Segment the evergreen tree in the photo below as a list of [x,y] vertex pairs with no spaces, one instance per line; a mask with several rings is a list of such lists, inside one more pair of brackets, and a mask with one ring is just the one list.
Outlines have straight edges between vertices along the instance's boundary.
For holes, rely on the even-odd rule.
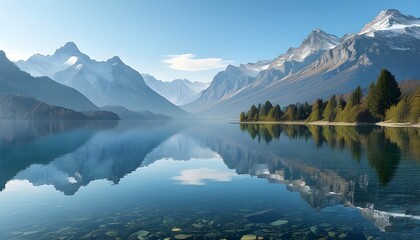
[[413,96],[411,97],[410,102],[409,120],[414,123],[420,123],[420,87],[417,87],[417,89]]
[[409,112],[410,106],[408,102],[408,98],[406,96],[399,101],[397,105],[390,106],[392,107],[386,111],[386,115],[385,119],[394,122],[399,122],[399,123],[408,121],[409,116]]
[[340,96],[337,106],[338,108],[338,110],[343,110],[345,108],[346,104],[346,102],[343,98],[343,96]]
[[268,115],[269,120],[275,121],[279,121],[281,116],[282,116],[281,109],[279,105],[274,106],[276,107],[271,108],[271,109]]
[[246,116],[245,112],[241,112],[240,115],[240,122],[248,121],[246,120]]
[[328,121],[334,121],[336,116],[336,112],[337,104],[336,97],[334,94],[330,99],[327,104],[323,116],[324,114],[324,119]]
[[379,75],[376,83],[371,87],[371,91],[368,98],[368,107],[370,112],[374,115],[383,119],[385,115],[385,111],[390,108],[394,104],[398,104],[401,94],[401,92],[397,82],[396,81],[394,76],[386,69],[382,69],[380,75]]
[[323,101],[322,99],[317,99],[312,106],[312,111],[310,115],[307,120],[308,121],[318,121],[322,119]]
[[273,106],[270,101],[266,101],[264,105],[263,106],[264,111],[263,115],[267,116],[270,111],[273,107]]
[[259,119],[259,115],[257,107],[254,105],[253,104],[247,114],[247,120],[250,121],[258,121]]
[[350,100],[351,104],[356,105],[357,105],[361,104],[362,96],[362,90],[360,86],[358,86],[353,92],[351,95]]
[[288,106],[284,114],[281,118],[281,120],[288,121],[298,120],[296,118],[297,109],[296,105],[292,104]]

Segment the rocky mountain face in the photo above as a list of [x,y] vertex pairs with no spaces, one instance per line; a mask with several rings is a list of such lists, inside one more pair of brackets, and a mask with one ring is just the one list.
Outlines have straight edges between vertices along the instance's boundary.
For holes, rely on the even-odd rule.
[[49,104],[79,111],[85,111],[98,110],[98,107],[96,106],[84,96],[76,90],[58,83],[47,77],[33,77],[27,73],[22,71],[13,63],[8,59],[3,51],[0,51],[0,93],[15,94],[29,96],[46,103]]
[[96,61],[80,51],[74,43],[70,42],[56,50],[54,54],[45,56],[40,54],[35,54],[26,61],[19,61],[15,63],[18,67],[34,76],[47,76],[58,82],[78,90],[99,107],[109,105],[122,106],[130,110],[139,111],[147,110],[158,113],[164,113],[174,117],[182,117],[186,115],[185,111],[176,106],[155,92],[146,85],[141,74],[122,62],[119,57],[115,57],[111,58],[106,61]]
[[[414,63],[420,62],[420,19],[404,15],[396,10],[387,10],[380,13],[373,21],[369,23],[357,34],[347,34],[342,39],[318,29],[311,32],[299,47],[290,49],[285,53],[270,62],[264,61],[259,68],[251,68],[255,71],[249,71],[251,64],[234,67],[230,66],[224,71],[217,74],[209,88],[195,101],[182,107],[193,112],[200,112],[201,115],[236,118],[240,111],[248,109],[250,105],[269,100],[282,106],[296,102],[313,101],[317,98],[327,98],[334,94],[338,95],[352,91],[359,85],[364,89],[375,80],[382,67],[390,70],[396,77],[398,81],[410,79],[418,79],[420,75],[420,70]],[[214,96],[210,102],[208,96]]]
[[177,79],[170,82],[166,82],[159,80],[152,76],[148,74],[141,74],[146,84],[153,90],[168,100],[172,103],[176,105],[182,105],[187,104],[195,100],[200,96],[201,92],[209,86],[209,83],[197,82],[198,81],[192,82],[186,79]]

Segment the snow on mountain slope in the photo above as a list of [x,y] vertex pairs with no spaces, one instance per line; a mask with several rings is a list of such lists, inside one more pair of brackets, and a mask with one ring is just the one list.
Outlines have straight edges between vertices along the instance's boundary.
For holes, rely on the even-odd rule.
[[412,16],[407,16],[402,14],[397,10],[391,9],[384,11],[380,12],[378,16],[371,22],[364,27],[359,33],[359,35],[366,35],[372,37],[379,33],[382,34],[392,34],[396,35],[401,34],[405,34],[410,35],[417,38],[420,38],[420,33],[419,29],[420,25],[420,18],[416,18]]
[[280,80],[289,74],[296,72],[308,65],[325,51],[334,47],[340,43],[341,39],[331,34],[326,33],[318,29],[311,32],[298,48],[291,48],[285,53],[273,60],[266,60],[255,63],[241,64],[240,67],[228,66],[225,71],[219,72],[214,78],[209,88],[205,90],[201,96],[195,101],[182,107],[188,111],[194,112],[212,108],[221,102],[226,101],[230,98],[236,98],[250,94],[258,89],[264,88],[274,82]]
[[[299,48],[291,49],[274,60],[266,70],[261,70],[256,77],[251,79],[229,94],[212,100],[215,104],[207,104],[201,97],[193,103],[183,107],[192,111],[199,111],[201,116],[237,118],[240,111],[248,109],[251,105],[269,100],[282,106],[292,103],[307,101],[311,102],[320,97],[325,99],[334,94],[340,94],[352,91],[358,86],[366,87],[375,80],[382,67],[390,70],[396,77],[398,81],[420,78],[420,70],[416,63],[420,62],[420,39],[418,34],[420,29],[417,25],[418,19],[411,16],[406,16],[395,10],[382,11],[372,22],[367,24],[359,34],[349,34],[340,39],[330,34],[326,34],[319,30],[314,31],[305,39]],[[235,75],[218,83],[214,86],[210,86],[208,90],[215,89],[222,92],[233,88],[224,88],[228,82],[229,86],[236,83],[236,78],[240,75]]]
[[75,110],[78,111],[87,111],[98,110],[98,107],[96,106],[77,90],[56,82],[47,77],[33,77],[29,74],[21,70],[7,58],[4,52],[0,50],[0,93],[14,94],[32,97],[48,104]]
[[157,113],[166,114],[172,117],[182,117],[186,114],[185,111],[174,105],[148,87],[139,73],[122,62],[119,57],[114,57],[105,61],[97,61],[84,54],[77,48],[76,44],[69,42],[62,47],[56,50],[54,54],[45,56],[40,54],[33,55],[26,61],[19,61],[15,63],[23,70],[28,72],[34,76],[47,76],[58,82],[78,90],[94,103],[98,106],[117,105],[136,111],[148,110]]
[[319,29],[316,29],[309,34],[303,41],[301,45],[297,48],[290,48],[286,53],[279,56],[270,64],[269,68],[278,68],[282,69],[286,61],[287,62],[294,61],[298,62],[302,62],[309,56],[318,52],[334,48],[336,46],[341,42],[341,39],[334,35],[325,32]]
[[171,102],[176,105],[182,105],[187,104],[195,100],[200,96],[201,92],[209,86],[209,83],[197,82],[198,81],[192,82],[186,79],[177,79],[170,82],[165,82],[158,80],[152,76],[148,74],[142,74],[142,76],[148,86],[156,92]]

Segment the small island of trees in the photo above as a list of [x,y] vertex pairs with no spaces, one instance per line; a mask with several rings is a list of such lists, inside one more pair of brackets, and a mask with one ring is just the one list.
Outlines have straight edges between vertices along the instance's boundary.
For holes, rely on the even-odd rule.
[[346,100],[341,95],[338,99],[335,94],[328,99],[330,100],[317,99],[311,106],[307,102],[303,103],[290,104],[282,109],[278,104],[273,106],[271,102],[267,101],[263,104],[254,105],[246,112],[240,112],[240,122],[252,122],[265,121],[269,122],[286,121],[301,121],[312,122],[319,121],[338,122],[361,123],[373,123],[383,121],[387,121],[397,123],[419,123],[420,117],[420,86],[411,94],[402,94],[401,90],[394,76],[387,69],[382,69],[377,79],[376,83],[372,83],[369,87],[369,93],[365,98],[359,85]]

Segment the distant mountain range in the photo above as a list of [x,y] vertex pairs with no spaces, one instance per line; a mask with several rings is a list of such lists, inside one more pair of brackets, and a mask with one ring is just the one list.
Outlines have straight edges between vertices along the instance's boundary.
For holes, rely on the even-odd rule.
[[21,119],[29,119],[42,120],[46,119],[67,120],[118,120],[120,119],[118,115],[112,112],[106,111],[96,111],[78,112],[74,110],[62,107],[53,106],[39,101],[34,98],[11,94],[0,94],[0,119],[10,119],[14,120]]
[[172,103],[176,105],[182,105],[187,104],[195,100],[200,96],[202,91],[206,89],[209,85],[209,83],[199,82],[192,82],[186,79],[177,79],[170,82],[166,82],[159,80],[152,76],[148,74],[142,74],[143,78],[144,78],[145,82],[149,87],[160,95],[164,97]]
[[54,81],[47,77],[33,77],[27,73],[20,70],[15,64],[8,60],[4,52],[0,50],[0,93],[10,93],[33,97],[40,101],[44,102],[51,105],[72,109],[78,111],[86,111],[99,110],[97,106],[96,106],[83,95],[75,89],[65,86]]
[[216,75],[208,88],[193,102],[182,106],[185,110],[210,117],[220,117],[237,118],[240,111],[246,110],[251,105],[268,100],[283,106],[291,103],[307,101],[311,102],[318,98],[327,98],[334,94],[342,94],[352,91],[359,85],[364,88],[374,81],[382,67],[390,70],[396,77],[398,81],[420,78],[420,69],[417,65],[420,61],[420,19],[412,16],[406,16],[395,10],[387,10],[381,12],[373,21],[369,23],[357,34],[347,34],[341,38],[317,29],[310,33],[298,48],[291,48],[285,53],[272,60],[266,60],[255,63],[242,64],[238,67],[230,65],[223,71]]
[[79,91],[83,94],[95,104],[100,107],[109,105],[116,106],[122,106],[133,111],[151,111],[157,113],[162,113],[174,117],[185,117],[187,113],[164,98],[155,92],[146,85],[142,76],[136,71],[122,62],[119,57],[114,57],[105,61],[95,61],[85,54],[81,52],[73,42],[69,42],[62,47],[56,50],[54,54],[45,56],[40,54],[36,54],[32,56],[26,61],[19,61],[15,64],[21,69],[29,73],[33,76],[46,76],[56,81]]

